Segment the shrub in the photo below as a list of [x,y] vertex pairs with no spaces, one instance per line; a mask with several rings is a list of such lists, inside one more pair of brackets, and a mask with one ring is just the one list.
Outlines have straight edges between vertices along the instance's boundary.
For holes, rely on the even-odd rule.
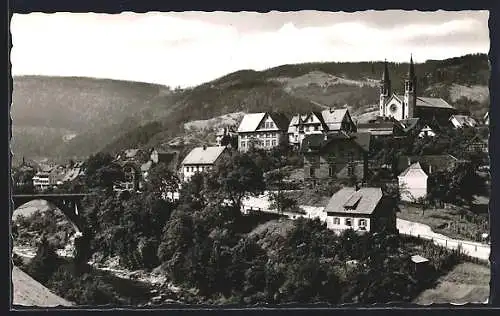
[[38,248],[35,256],[27,266],[26,268],[26,272],[35,279],[43,284],[50,278],[57,268],[60,262],[56,252],[54,246],[49,243],[46,238],[43,237],[41,242]]

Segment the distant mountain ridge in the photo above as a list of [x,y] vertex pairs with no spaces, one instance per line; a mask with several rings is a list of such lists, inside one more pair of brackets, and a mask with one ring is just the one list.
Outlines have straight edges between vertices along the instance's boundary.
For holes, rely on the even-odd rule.
[[[49,145],[36,151],[38,155],[67,157],[88,155],[98,150],[115,151],[126,148],[167,144],[172,138],[187,136],[183,125],[188,122],[206,120],[236,112],[282,111],[290,115],[294,113],[347,105],[354,116],[372,111],[378,103],[379,96],[378,81],[382,75],[383,62],[336,63],[331,62],[284,65],[262,71],[240,70],[196,87],[177,91],[159,85],[95,79],[30,77],[30,79],[14,78],[14,91],[17,84],[19,96],[13,98],[14,106],[21,104],[13,115],[14,128],[48,122],[58,128],[74,131],[77,136],[66,142],[61,141],[57,146]],[[489,76],[489,62],[486,54],[475,54],[443,60],[432,60],[416,65],[418,95],[440,97],[461,109],[467,109],[478,117],[487,111],[489,102],[488,84]],[[408,69],[408,63],[388,63],[393,90],[401,92],[404,79]],[[31,148],[23,145],[26,136],[20,136],[14,151],[27,155]],[[41,113],[33,108],[36,103],[41,103],[45,111]],[[88,103],[92,104],[89,108],[83,109]],[[64,106],[69,104],[67,112]]]

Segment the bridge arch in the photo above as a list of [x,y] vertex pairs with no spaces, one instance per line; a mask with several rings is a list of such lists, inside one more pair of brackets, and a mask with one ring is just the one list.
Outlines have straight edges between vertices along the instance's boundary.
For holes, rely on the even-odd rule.
[[21,206],[31,201],[38,200],[44,200],[51,204],[61,211],[68,219],[70,224],[72,225],[76,232],[74,241],[70,241],[75,251],[74,255],[76,260],[81,261],[87,259],[90,240],[91,236],[89,235],[84,221],[79,212],[79,208],[81,211],[81,200],[89,194],[19,194],[12,197],[13,206],[10,213],[11,219],[13,219],[14,211]]
[[79,232],[85,231],[85,227],[84,222],[78,211],[82,209],[81,200],[88,194],[18,194],[12,196],[13,206],[10,214],[12,218],[16,209],[29,202],[36,200],[42,200],[47,202],[58,208],[69,220]]

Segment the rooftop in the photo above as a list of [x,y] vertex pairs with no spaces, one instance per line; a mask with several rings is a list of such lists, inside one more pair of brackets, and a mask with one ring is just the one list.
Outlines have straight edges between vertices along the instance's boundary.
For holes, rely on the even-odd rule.
[[362,214],[369,215],[373,213],[383,197],[382,189],[378,187],[363,187],[358,190],[352,187],[344,187],[332,196],[324,212],[331,213]]
[[222,146],[214,146],[210,147],[198,147],[193,149],[183,160],[182,164],[214,164],[226,148]]

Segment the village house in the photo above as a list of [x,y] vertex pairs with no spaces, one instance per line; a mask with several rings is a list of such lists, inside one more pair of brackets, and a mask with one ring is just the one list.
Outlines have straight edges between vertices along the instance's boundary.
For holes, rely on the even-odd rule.
[[433,172],[444,171],[450,171],[461,161],[451,155],[426,155],[419,157],[412,157],[404,156],[400,157],[398,165],[398,170],[403,170],[398,176],[398,182],[401,194],[401,200],[408,202],[415,202],[420,198],[424,198],[428,192],[428,178]]
[[452,115],[449,120],[452,126],[457,129],[462,128],[473,128],[477,125],[477,121],[473,118],[469,116],[465,115]]
[[400,190],[401,200],[409,202],[416,202],[420,198],[425,198],[427,194],[428,175],[422,168],[419,162],[416,162],[411,165],[398,176],[398,182]]
[[385,137],[401,137],[405,135],[404,126],[400,122],[395,119],[391,117],[377,117],[377,118],[370,120],[367,122],[357,124],[357,133],[368,133],[376,138]]
[[489,150],[488,139],[483,138],[479,135],[475,135],[474,137],[465,144],[465,151],[469,153],[485,153],[485,154],[489,153]]
[[290,145],[297,149],[299,149],[306,135],[317,134],[337,133],[341,132],[350,133],[356,131],[356,126],[351,117],[348,110],[346,108],[342,109],[332,109],[321,111],[315,111],[304,115],[298,114],[293,117],[292,118],[288,127],[288,140]]
[[47,190],[50,186],[50,173],[45,171],[38,171],[32,179],[34,188],[39,191],[43,191]]
[[240,152],[245,152],[254,146],[257,148],[266,149],[271,149],[277,147],[282,141],[286,142],[287,130],[289,123],[288,119],[283,113],[267,112],[265,113],[256,113],[246,114],[243,118],[238,129],[238,148]]
[[195,173],[208,171],[212,169],[218,162],[229,154],[227,147],[216,146],[210,147],[204,146],[195,148],[185,157],[181,164],[181,177],[183,182],[188,182]]
[[301,152],[304,157],[304,180],[315,183],[317,180],[326,179],[350,179],[365,180],[368,174],[368,155],[370,148],[370,135],[366,133],[354,133],[349,135],[345,133],[322,135],[321,134],[307,135],[302,144]]
[[327,227],[335,231],[340,232],[349,229],[359,232],[396,232],[396,208],[397,206],[395,200],[383,194],[381,188],[377,187],[344,187],[333,195],[330,200],[324,211],[327,213]]
[[435,171],[450,171],[454,169],[460,161],[459,159],[449,154],[443,154],[439,155],[433,155],[411,156],[402,155],[398,157],[396,165],[396,172],[399,174],[416,162],[419,162],[426,172],[431,173]]

